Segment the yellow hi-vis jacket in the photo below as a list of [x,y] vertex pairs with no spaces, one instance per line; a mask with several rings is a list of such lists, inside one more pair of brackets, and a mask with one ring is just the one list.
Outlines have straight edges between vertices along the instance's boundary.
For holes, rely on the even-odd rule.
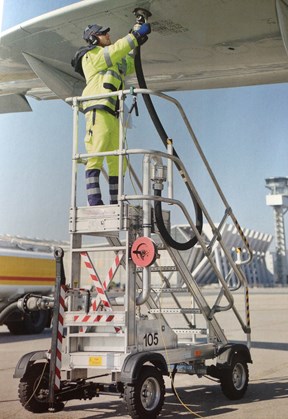
[[[139,44],[133,34],[128,34],[111,45],[104,47],[97,46],[87,52],[82,59],[82,67],[86,81],[86,86],[81,96],[91,96],[115,91],[123,89],[125,76],[135,72],[134,62],[134,58],[127,54]],[[116,116],[118,109],[118,99],[116,96],[95,100],[91,100],[83,103],[83,111],[85,113],[93,109],[103,109]]]

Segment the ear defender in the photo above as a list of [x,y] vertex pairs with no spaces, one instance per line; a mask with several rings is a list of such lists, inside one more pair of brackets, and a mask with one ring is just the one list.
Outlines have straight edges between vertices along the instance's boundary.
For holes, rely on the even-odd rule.
[[98,43],[98,39],[96,35],[95,34],[91,34],[89,37],[89,43],[93,45],[97,45]]

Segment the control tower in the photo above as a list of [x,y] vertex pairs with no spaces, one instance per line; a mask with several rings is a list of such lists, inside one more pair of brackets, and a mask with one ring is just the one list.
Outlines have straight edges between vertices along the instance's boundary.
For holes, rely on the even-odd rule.
[[285,231],[284,216],[288,209],[288,177],[274,177],[272,178],[265,179],[266,187],[270,190],[270,194],[266,196],[266,204],[273,207],[275,228],[276,244],[275,276],[276,282],[280,285],[287,286],[288,265],[287,262],[286,246]]

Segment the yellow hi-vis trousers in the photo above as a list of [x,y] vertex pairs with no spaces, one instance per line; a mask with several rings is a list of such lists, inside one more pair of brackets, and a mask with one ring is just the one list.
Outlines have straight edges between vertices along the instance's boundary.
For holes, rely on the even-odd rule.
[[[104,110],[97,110],[95,111],[90,111],[85,115],[86,121],[86,126],[85,145],[87,154],[110,151],[117,150],[119,149],[119,121],[115,116]],[[106,156],[109,176],[118,176],[119,170],[119,156]],[[101,170],[103,165],[104,157],[101,156],[95,157],[88,158],[88,161],[86,165],[86,170],[97,169]],[[127,163],[126,158],[123,159],[123,175],[125,174]]]

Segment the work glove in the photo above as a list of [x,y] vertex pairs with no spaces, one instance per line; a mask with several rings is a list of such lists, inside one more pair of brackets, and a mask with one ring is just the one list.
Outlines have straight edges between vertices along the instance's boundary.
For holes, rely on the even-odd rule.
[[150,24],[146,23],[143,23],[141,26],[136,29],[133,28],[132,33],[136,38],[139,46],[143,45],[148,39],[148,38],[147,34],[151,33],[151,28]]
[[148,23],[143,23],[141,26],[136,29],[133,28],[133,31],[138,33],[141,36],[145,36],[151,33],[151,25]]

